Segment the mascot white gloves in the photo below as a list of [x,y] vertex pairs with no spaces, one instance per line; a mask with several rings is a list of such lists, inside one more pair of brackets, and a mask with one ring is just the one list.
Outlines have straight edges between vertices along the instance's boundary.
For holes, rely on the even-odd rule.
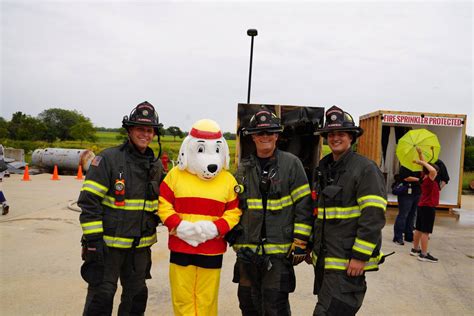
[[176,235],[181,239],[192,246],[196,247],[200,244],[206,241],[214,238],[218,236],[218,231],[216,226],[213,222],[209,221],[199,221],[194,223],[184,220],[183,219],[176,229]]

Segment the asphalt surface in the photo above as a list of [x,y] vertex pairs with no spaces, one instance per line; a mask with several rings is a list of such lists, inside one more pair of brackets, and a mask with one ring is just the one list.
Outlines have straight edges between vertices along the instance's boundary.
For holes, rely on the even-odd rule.
[[[77,213],[66,206],[77,199],[82,182],[71,176],[60,176],[60,181],[52,181],[50,173],[31,176],[29,182],[21,181],[22,175],[12,175],[0,184],[10,204],[10,214],[0,217],[0,315],[81,315],[86,291],[86,283],[80,278],[80,246],[81,230]],[[393,226],[396,210],[387,210],[387,224],[383,231],[383,252],[397,251],[381,267],[380,271],[367,274],[368,289],[363,306],[358,315],[474,315],[474,196],[463,196],[463,208],[459,210],[460,220],[447,216],[437,216],[433,235],[430,240],[430,252],[439,259],[439,263],[424,263],[409,255],[411,244],[399,246],[392,243]],[[160,226],[158,234],[159,242],[152,247],[153,255],[152,279],[148,281],[149,297],[146,315],[173,315],[169,289],[167,235],[166,229]],[[312,293],[313,277],[312,267],[304,263],[296,267],[297,289],[291,296],[292,315],[311,315],[317,299]],[[235,255],[230,249],[225,255],[221,278],[219,302],[219,315],[240,315],[236,293],[237,285],[231,282]],[[118,291],[115,302],[117,307],[120,291]]]

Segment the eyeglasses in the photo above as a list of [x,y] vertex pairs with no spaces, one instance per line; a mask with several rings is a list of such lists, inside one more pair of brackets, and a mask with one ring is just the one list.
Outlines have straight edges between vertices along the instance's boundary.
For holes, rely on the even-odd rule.
[[267,131],[261,131],[255,134],[258,136],[262,136],[266,135],[268,136],[272,136],[276,133],[275,132]]

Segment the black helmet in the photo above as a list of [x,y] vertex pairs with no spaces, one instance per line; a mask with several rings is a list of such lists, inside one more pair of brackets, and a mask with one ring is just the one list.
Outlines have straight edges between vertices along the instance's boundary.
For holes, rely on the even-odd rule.
[[264,106],[262,106],[260,110],[252,116],[247,127],[242,128],[242,134],[245,136],[258,133],[258,132],[265,131],[279,133],[283,131],[283,128],[280,122],[280,118],[277,117],[274,113]]
[[139,104],[131,111],[130,116],[124,116],[122,122],[122,127],[127,129],[131,126],[151,126],[154,128],[155,134],[159,135],[159,127],[161,127],[159,120],[158,114],[155,110],[152,104],[146,101]]
[[323,128],[315,132],[316,135],[321,135],[326,138],[329,132],[337,131],[350,132],[354,137],[353,142],[355,142],[356,138],[361,136],[364,132],[363,129],[355,125],[354,121],[351,115],[343,110],[336,106],[333,106],[326,111],[325,124]]

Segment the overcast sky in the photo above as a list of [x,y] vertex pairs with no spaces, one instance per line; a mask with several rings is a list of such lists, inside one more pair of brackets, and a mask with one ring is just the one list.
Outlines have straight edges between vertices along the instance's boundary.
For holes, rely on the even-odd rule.
[[122,118],[138,103],[147,100],[155,106],[165,127],[176,125],[187,131],[197,119],[208,118],[216,120],[224,131],[235,132],[237,104],[246,102],[251,38],[245,34],[248,28],[257,28],[259,33],[255,38],[251,103],[303,105],[329,107],[335,104],[357,117],[381,109],[406,111],[468,114],[468,134],[474,135],[473,108],[473,5],[471,1],[315,1],[311,2],[183,1],[1,1],[1,93],[0,115],[10,121],[12,113],[19,111],[34,116],[46,109],[56,107],[77,110],[91,119],[95,126],[120,127]]

